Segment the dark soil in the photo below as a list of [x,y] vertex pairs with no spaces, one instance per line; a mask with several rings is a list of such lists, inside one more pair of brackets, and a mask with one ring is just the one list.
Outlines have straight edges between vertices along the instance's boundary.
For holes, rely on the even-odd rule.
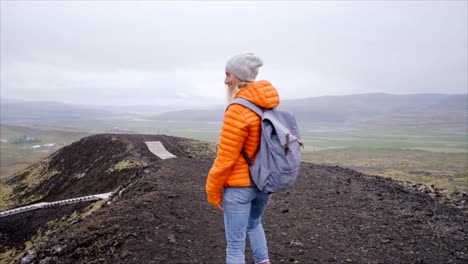
[[[264,226],[267,235],[272,263],[468,263],[468,245],[466,235],[468,228],[468,215],[460,208],[444,203],[436,196],[407,188],[392,180],[362,174],[349,169],[303,163],[298,181],[289,191],[274,194],[264,217]],[[162,160],[145,157],[144,146],[141,135],[120,136],[133,144],[149,163],[124,181],[121,196],[116,195],[110,203],[88,217],[58,230],[34,246],[31,263],[223,263],[225,258],[225,241],[222,215],[206,202],[205,186],[206,176],[211,166],[214,153],[209,146],[193,142],[194,148],[188,147],[189,141],[171,137],[168,142],[161,140],[167,149],[177,155],[177,159]],[[40,218],[40,211],[32,211],[32,219]],[[250,251],[246,250],[248,263],[253,263]]]
[[48,208],[37,210],[0,218],[0,253],[5,251],[9,248],[20,248],[24,247],[24,243],[33,237],[40,229],[44,229],[48,222],[63,217],[67,217],[75,211],[79,212],[91,203],[79,203],[66,205],[59,208]]

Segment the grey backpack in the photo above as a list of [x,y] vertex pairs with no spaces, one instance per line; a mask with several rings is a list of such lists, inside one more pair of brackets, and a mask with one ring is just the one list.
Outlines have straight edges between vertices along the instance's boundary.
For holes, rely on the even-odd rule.
[[289,187],[296,181],[299,171],[301,159],[300,147],[304,145],[299,142],[300,134],[295,118],[291,113],[275,109],[263,109],[248,100],[241,98],[236,98],[230,104],[240,104],[250,109],[256,113],[261,117],[261,138],[259,150],[253,164],[243,148],[241,153],[249,164],[250,176],[258,189],[266,193],[273,193]]

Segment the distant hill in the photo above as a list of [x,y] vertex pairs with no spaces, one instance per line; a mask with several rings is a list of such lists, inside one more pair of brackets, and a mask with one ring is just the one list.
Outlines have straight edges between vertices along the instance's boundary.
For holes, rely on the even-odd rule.
[[[343,123],[408,126],[415,125],[426,125],[430,124],[437,125],[454,125],[465,124],[468,116],[468,99],[466,94],[447,95],[443,94],[425,94],[397,95],[378,93],[380,94],[364,94],[340,96],[326,96],[282,101],[280,105],[281,109],[293,112],[299,121],[326,123]],[[153,119],[177,121],[187,120],[198,121],[222,121],[224,108],[217,108],[210,110],[191,110],[168,112],[155,117]]]
[[108,105],[104,105],[94,106],[99,109],[100,109],[117,114],[128,114],[126,113],[135,114],[157,114],[170,111],[174,111],[182,109],[180,106],[174,105],[162,105],[150,104],[148,105],[128,105],[122,106]]
[[76,105],[65,104],[57,102],[39,101],[26,101],[7,99],[2,98],[0,106],[0,121],[3,122],[49,122],[90,119],[103,118],[107,118],[112,116],[112,113],[102,110],[89,108]]
[[[420,94],[398,95],[378,93],[376,94],[363,94],[339,96],[326,96],[289,100],[283,100],[280,105],[280,109],[288,110],[295,114],[299,122],[308,122],[330,124],[377,125],[394,126],[451,126],[466,127],[466,121],[468,117],[468,94]],[[80,120],[139,118],[143,113],[146,119],[161,121],[221,122],[223,118],[225,106],[217,106],[207,109],[191,109],[172,111],[174,109],[183,109],[184,106],[139,105],[129,106],[88,106],[72,105],[54,102],[37,102],[2,99],[1,103],[0,122],[20,122],[24,121],[41,123]],[[148,117],[152,113],[152,117]]]

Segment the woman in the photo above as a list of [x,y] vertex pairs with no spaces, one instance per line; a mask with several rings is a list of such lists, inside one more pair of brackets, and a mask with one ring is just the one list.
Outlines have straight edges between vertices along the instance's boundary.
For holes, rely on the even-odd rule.
[[[246,160],[241,154],[242,148],[254,160],[259,147],[261,133],[260,118],[256,113],[241,105],[233,104],[228,107],[225,113],[219,144],[217,156],[207,178],[206,189],[209,203],[217,207],[224,215],[225,230],[227,243],[227,255],[226,260],[228,264],[234,264],[245,263],[245,246],[246,234],[248,234],[256,264],[269,264],[267,243],[261,220],[271,195],[259,191],[254,185],[249,176],[249,167]],[[250,53],[244,53],[232,57],[226,64],[226,77],[224,82],[227,86],[228,103],[235,98],[244,98],[263,108],[273,108],[279,105],[279,96],[277,90],[267,80],[255,81],[259,68],[264,64],[260,58]]]

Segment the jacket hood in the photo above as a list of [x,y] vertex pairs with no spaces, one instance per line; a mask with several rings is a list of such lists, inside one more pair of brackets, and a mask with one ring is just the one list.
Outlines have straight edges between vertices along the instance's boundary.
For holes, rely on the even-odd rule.
[[254,82],[242,89],[236,94],[235,98],[243,98],[250,101],[255,104],[261,107],[269,109],[274,108],[278,106],[280,102],[279,95],[277,90],[270,82],[265,80]]

